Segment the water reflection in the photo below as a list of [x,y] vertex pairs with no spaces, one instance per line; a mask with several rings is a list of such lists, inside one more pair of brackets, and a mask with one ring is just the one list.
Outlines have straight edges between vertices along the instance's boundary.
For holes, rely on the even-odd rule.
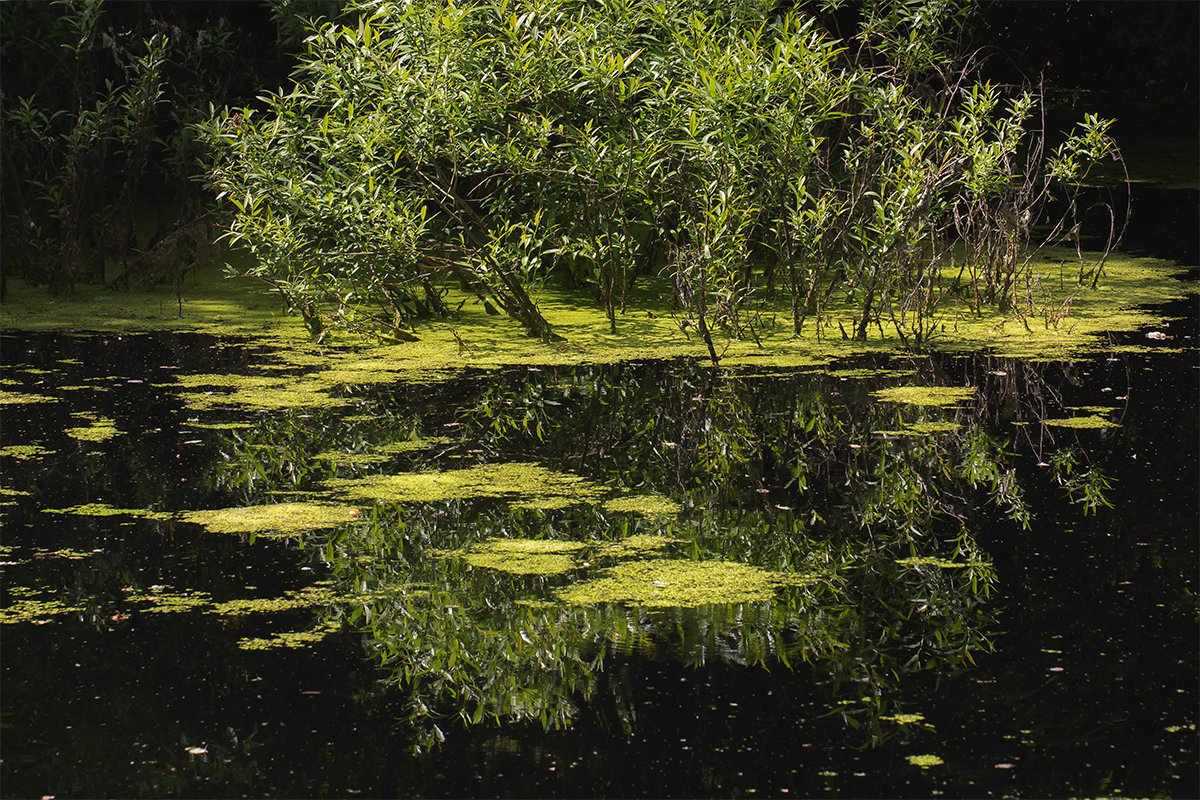
[[[94,794],[140,779],[152,794],[200,785],[225,795],[285,786],[312,795],[318,773],[353,787],[362,774],[431,774],[375,784],[377,794],[432,794],[437,766],[470,753],[487,785],[514,787],[496,775],[551,756],[541,726],[578,736],[578,763],[607,735],[648,746],[685,703],[715,731],[692,793],[753,784],[730,781],[747,763],[739,741],[761,748],[776,787],[800,787],[774,766],[784,739],[797,747],[834,741],[825,758],[831,774],[872,773],[871,759],[935,752],[951,764],[957,727],[945,721],[960,692],[989,730],[1059,729],[1058,715],[1096,692],[1066,692],[1042,709],[1038,692],[1066,685],[1050,667],[1112,683],[1129,677],[1130,663],[1158,678],[1138,730],[1189,723],[1169,706],[1182,667],[1107,653],[1163,652],[1167,619],[1195,619],[1188,582],[1144,576],[1183,575],[1195,557],[1146,530],[1153,525],[1188,527],[1195,508],[1183,502],[1141,522],[1113,498],[1150,493],[1152,486],[1107,474],[1111,450],[1141,466],[1160,437],[1128,408],[1141,387],[1121,360],[1072,366],[970,357],[858,360],[823,370],[718,370],[685,362],[472,373],[454,381],[337,387],[346,404],[303,411],[253,411],[227,401],[200,410],[183,402],[173,381],[126,384],[89,397],[89,411],[114,420],[120,435],[102,443],[80,442],[61,433],[79,409],[68,388],[36,386],[43,376],[5,372],[59,402],[5,408],[5,443],[40,445],[39,458],[4,457],[6,485],[32,494],[5,496],[5,612],[56,599],[64,605],[6,626],[6,713],[35,734],[10,746],[7,774],[75,774],[92,762],[118,765],[133,740],[139,767],[92,771]],[[161,513],[310,500],[355,507],[360,515],[277,541],[267,533],[218,534]],[[1095,590],[1121,592],[1130,580],[1154,586],[1134,610],[1081,611]],[[353,771],[343,763],[351,727],[379,737]],[[1070,718],[1068,740],[1084,741],[1087,725],[1121,716],[1090,706]],[[1182,426],[1195,412],[1180,389],[1158,405]],[[810,790],[856,794],[869,787],[821,777]],[[598,782],[626,772],[592,754],[588,773]],[[1095,430],[1046,423],[1091,416],[1122,425]],[[389,767],[395,751],[414,747],[430,753]],[[69,509],[107,503],[114,516],[91,516]],[[1077,641],[1089,641],[1090,667],[1071,655]],[[557,793],[595,794],[602,783],[580,783]],[[64,370],[63,387],[89,379],[75,366]],[[1071,558],[1099,569],[1056,574]],[[988,734],[973,727],[961,748],[978,747]],[[954,392],[893,392],[911,386],[944,387]],[[306,709],[318,702],[331,723],[317,722]],[[15,697],[45,713],[13,712]],[[1007,744],[987,764],[1014,760]],[[574,592],[615,591],[607,602]],[[668,594],[677,578],[692,594]],[[903,749],[926,736],[937,745]]]
[[[986,423],[1000,413],[1010,420],[1029,418],[1052,401],[1035,369],[1012,362],[990,364],[988,384],[963,390],[964,401],[917,392],[901,403],[878,400],[881,386],[965,385],[938,360],[922,359],[884,371],[866,362],[847,372],[723,372],[689,362],[510,371],[443,384],[364,389],[365,406],[349,421],[335,412],[280,413],[224,435],[215,484],[247,504],[302,494],[347,502],[344,488],[380,476],[460,476],[481,465],[536,461],[578,492],[537,501],[546,483],[456,490],[443,499],[375,496],[357,523],[304,535],[303,542],[358,599],[328,607],[322,625],[337,621],[366,632],[369,653],[405,691],[419,747],[438,742],[449,718],[475,722],[532,719],[548,727],[569,726],[601,686],[613,693],[621,684],[598,680],[610,656],[632,652],[689,664],[811,665],[828,674],[832,709],[877,739],[899,728],[880,722],[899,714],[894,691],[904,676],[930,670],[949,676],[992,647],[994,568],[978,537],[982,529],[1027,529],[1031,512],[1011,456]],[[629,560],[669,565],[741,564],[774,576],[800,576],[753,601],[728,602],[721,593],[673,608],[620,593],[610,602],[570,603],[566,588],[613,582]],[[496,538],[564,545],[538,568],[504,568],[478,558]],[[667,515],[608,510],[605,495],[671,497],[680,511]],[[616,694],[601,703],[617,727],[628,726],[635,711]],[[652,537],[667,544],[614,557],[613,547],[634,537]],[[1060,465],[1053,474],[1079,494],[1078,473]],[[674,573],[654,573],[642,583],[670,583]],[[1101,476],[1086,491],[1103,503]]]

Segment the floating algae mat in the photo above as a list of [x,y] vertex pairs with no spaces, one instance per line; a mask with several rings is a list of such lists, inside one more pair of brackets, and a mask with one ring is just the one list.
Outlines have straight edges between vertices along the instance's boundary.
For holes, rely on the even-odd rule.
[[581,503],[593,501],[604,490],[585,479],[571,474],[553,471],[534,463],[499,463],[446,471],[392,474],[353,479],[332,479],[325,482],[325,486],[348,498],[399,503],[436,502],[447,500],[486,497],[517,497],[525,495],[541,498],[556,498]]
[[1047,419],[1042,422],[1047,425],[1059,427],[1082,429],[1098,429],[1115,427],[1119,427],[1119,425],[1094,414],[1090,415],[1056,419]]
[[58,402],[60,398],[21,392],[17,392],[5,390],[0,390],[0,406],[9,405],[50,403]]
[[816,580],[815,576],[774,572],[735,562],[674,559],[653,559],[622,562],[608,569],[601,577],[574,585],[557,593],[563,602],[581,605],[611,603],[649,607],[689,607],[717,604],[748,603],[770,601],[781,586],[807,584]]
[[566,540],[501,539],[494,538],[464,550],[445,553],[446,556],[457,556],[472,566],[522,575],[547,575],[564,573],[577,565],[572,555],[588,547],[587,543]]
[[208,510],[187,511],[181,514],[184,520],[202,525],[210,531],[220,533],[273,533],[283,535],[333,527],[357,519],[357,509],[352,506],[310,502],[291,502],[276,504]]
[[118,436],[121,432],[117,430],[114,420],[88,412],[72,413],[73,418],[90,424],[68,428],[64,432],[69,436],[81,441],[94,442],[103,442]]
[[922,406],[935,406],[942,407],[954,405],[972,396],[975,390],[970,387],[924,386],[903,386],[877,390],[871,393],[874,398],[882,401]]
[[172,517],[172,513],[141,509],[116,508],[102,503],[90,503],[58,509],[43,509],[48,513],[67,514],[102,517],[113,516],[129,516],[157,520],[166,520]]
[[329,394],[329,386],[319,381],[308,378],[248,375],[180,375],[177,379],[181,385],[189,387],[212,387],[207,391],[194,391],[181,393],[187,406],[192,409],[203,410],[222,405],[232,405],[261,410],[300,408],[310,409],[331,407],[342,405],[345,401]]

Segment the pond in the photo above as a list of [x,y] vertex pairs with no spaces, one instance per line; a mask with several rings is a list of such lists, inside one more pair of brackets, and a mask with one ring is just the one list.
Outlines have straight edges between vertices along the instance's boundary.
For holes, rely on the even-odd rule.
[[334,346],[307,361],[276,342],[199,332],[99,333],[6,331],[2,340],[3,783],[6,796],[1030,796],[1197,796],[1197,462],[1196,295],[1156,308],[1153,327],[1106,333],[1072,357],[1017,358],[986,349],[956,354],[861,353],[715,367],[693,357],[633,357],[602,363],[386,366]]

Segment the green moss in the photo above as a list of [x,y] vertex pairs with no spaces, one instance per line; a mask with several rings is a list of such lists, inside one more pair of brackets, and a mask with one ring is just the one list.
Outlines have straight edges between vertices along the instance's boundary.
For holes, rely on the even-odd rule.
[[922,406],[936,406],[941,407],[954,405],[972,396],[975,391],[973,387],[921,386],[903,386],[876,390],[870,394],[875,398],[882,401]]
[[114,516],[118,515],[129,516],[158,520],[170,519],[173,515],[168,512],[158,512],[145,509],[132,509],[116,508],[100,503],[93,503],[58,509],[43,509],[48,513],[70,514],[90,516]]
[[1097,415],[1091,415],[1087,416],[1083,416],[1059,419],[1049,419],[1043,420],[1044,424],[1053,426],[1080,429],[1096,429],[1114,427],[1120,427],[1117,423],[1111,422]]
[[25,445],[10,445],[0,448],[0,457],[9,457],[18,460],[37,460],[47,455],[52,455],[55,451],[47,449],[35,444],[29,444]]
[[672,516],[678,514],[680,508],[678,503],[660,495],[631,495],[606,501],[603,505],[605,509],[615,512],[631,512],[646,516]]
[[588,546],[582,542],[558,540],[508,539],[493,538],[462,551],[453,551],[445,555],[459,557],[472,566],[522,575],[543,575],[560,574],[575,567],[574,554]]
[[311,502],[294,502],[257,506],[182,512],[184,520],[202,525],[210,531],[220,533],[264,533],[291,534],[336,526],[354,520],[357,515],[357,509],[351,506]]
[[500,463],[447,471],[381,475],[355,479],[332,479],[325,482],[325,486],[350,498],[396,503],[435,502],[451,499],[462,499],[478,497],[501,497],[517,499],[521,497],[558,498],[581,502],[592,500],[600,490],[596,486],[578,476],[553,471],[533,463]]
[[622,562],[606,570],[601,577],[560,590],[557,596],[565,602],[580,605],[615,603],[648,607],[687,607],[716,604],[761,602],[770,600],[779,586],[788,581],[780,574],[734,562],[654,559]]

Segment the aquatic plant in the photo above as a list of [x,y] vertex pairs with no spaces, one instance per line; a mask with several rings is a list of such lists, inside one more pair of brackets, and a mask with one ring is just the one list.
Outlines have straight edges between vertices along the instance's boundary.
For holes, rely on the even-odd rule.
[[332,527],[354,521],[357,516],[357,509],[353,506],[314,502],[290,502],[276,504],[208,510],[185,511],[180,514],[183,520],[201,525],[215,533],[254,533],[286,535],[323,528]]
[[873,391],[872,396],[879,400],[891,402],[922,406],[952,406],[972,396],[976,390],[972,387],[930,386],[900,386]]
[[69,437],[88,442],[102,442],[113,438],[123,433],[116,428],[114,420],[89,412],[72,413],[73,418],[89,423],[88,425],[67,428],[65,432]]
[[926,769],[934,766],[938,766],[944,763],[940,757],[930,754],[924,754],[920,755],[911,755],[907,757],[908,763]]
[[47,513],[70,514],[89,516],[129,516],[157,520],[171,519],[174,515],[170,512],[155,511],[147,509],[135,509],[117,508],[101,503],[89,503],[58,509],[43,509]]
[[533,496],[539,498],[557,498],[569,502],[585,502],[601,493],[602,489],[578,476],[554,471],[534,463],[499,463],[446,471],[371,476],[353,479],[332,479],[325,482],[325,486],[345,497],[382,502],[428,502],[475,497],[510,497]]
[[611,603],[650,607],[682,607],[715,604],[763,602],[772,599],[779,586],[798,581],[812,582],[814,576],[786,576],[735,562],[697,561],[674,559],[652,559],[622,562],[604,571],[601,577],[581,582],[559,591],[556,595],[565,602],[580,605]]
[[[863,9],[856,48],[842,48],[843,34],[821,28],[822,16],[800,8],[779,15],[713,6],[702,11],[608,4],[582,12],[577,0],[461,8],[440,0],[415,3],[351,3],[339,19],[308,22],[308,46],[292,90],[265,95],[259,108],[227,109],[202,130],[213,154],[211,188],[222,204],[232,239],[254,254],[244,271],[272,285],[318,340],[341,326],[393,343],[414,339],[414,320],[449,314],[449,277],[482,309],[507,312],[530,335],[551,343],[562,338],[531,293],[555,270],[596,295],[613,335],[636,299],[634,281],[662,273],[685,333],[691,328],[716,363],[715,333],[757,342],[778,312],[798,334],[811,319],[818,333],[862,340],[886,326],[906,344],[924,344],[948,322],[938,308],[944,299],[980,315],[987,306],[1028,329],[1043,308],[1047,328],[1059,324],[1080,285],[1096,286],[1106,264],[1082,262],[1064,303],[1048,303],[1028,244],[1055,188],[1073,198],[1093,162],[1120,156],[1107,132],[1112,122],[1090,115],[1045,159],[1035,91],[1015,92],[975,80],[974,60],[953,53],[966,5],[946,2]],[[1077,245],[1078,215],[1072,200],[1048,238]],[[1107,251],[1121,239],[1115,211]],[[459,353],[473,346],[452,329]]]
[[472,566],[523,575],[547,575],[563,573],[576,566],[576,562],[572,556],[587,547],[587,543],[562,540],[502,539],[493,538],[464,550],[445,553],[446,557],[459,557]]

